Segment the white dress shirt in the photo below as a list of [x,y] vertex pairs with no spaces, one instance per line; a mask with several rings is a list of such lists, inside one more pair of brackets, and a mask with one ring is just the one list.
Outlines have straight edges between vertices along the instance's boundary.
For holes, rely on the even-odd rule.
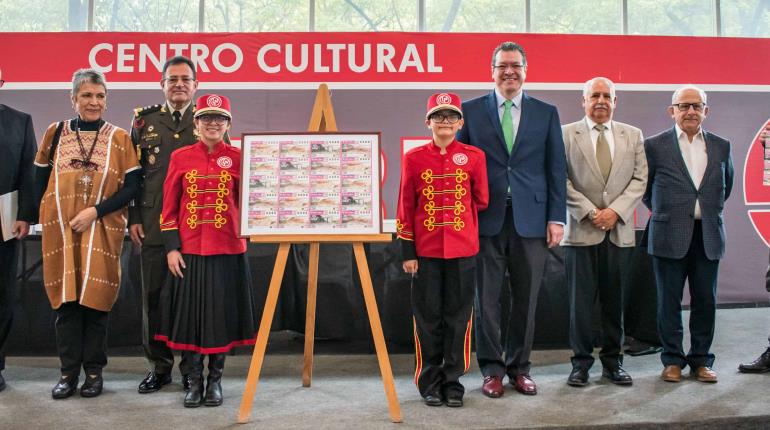
[[[521,115],[521,104],[523,96],[523,91],[519,91],[519,93],[512,98],[511,114],[513,125],[513,132],[514,140],[518,133]],[[501,94],[497,88],[495,88],[495,92],[498,110],[498,116],[501,124],[505,108],[504,104],[507,99]]]
[[[693,183],[697,189],[699,188],[705,173],[708,161],[706,147],[706,143],[701,129],[693,138],[692,142],[690,142],[685,132],[676,124],[675,129],[677,135],[679,147],[683,158]],[[696,199],[694,211],[694,219],[701,219],[701,212],[698,200]]]
[[[178,110],[181,114],[180,119],[181,121],[181,117],[183,117],[185,112],[188,108],[192,102],[193,101],[191,101],[186,104],[180,109]],[[166,104],[168,110],[173,120],[173,113],[176,111],[171,104],[167,101]]]
[[[611,160],[615,161],[614,160],[614,154],[615,150],[614,139],[612,131],[612,121],[609,121],[603,124],[606,128],[604,132],[605,138],[609,146]],[[590,134],[595,156],[596,152],[597,141],[599,136],[599,131],[593,128],[598,124],[586,116],[585,118]]]

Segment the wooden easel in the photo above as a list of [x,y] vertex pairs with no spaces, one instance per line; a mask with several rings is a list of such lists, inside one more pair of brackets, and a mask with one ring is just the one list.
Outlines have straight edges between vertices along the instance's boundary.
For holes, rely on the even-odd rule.
[[[269,235],[253,236],[249,239],[254,243],[280,243],[259,328],[238,417],[239,424],[249,422],[253,402],[261,370],[290,246],[293,243],[309,243],[309,261],[304,358],[302,377],[303,387],[310,387],[312,378],[313,356],[319,253],[320,243],[352,243],[378,360],[389,408],[389,414],[392,422],[398,423],[402,421],[400,407],[395,389],[391,367],[384,338],[379,314],[363,244],[367,242],[391,242],[390,234],[342,235]],[[307,131],[338,131],[327,84],[321,84],[318,89],[309,125]]]

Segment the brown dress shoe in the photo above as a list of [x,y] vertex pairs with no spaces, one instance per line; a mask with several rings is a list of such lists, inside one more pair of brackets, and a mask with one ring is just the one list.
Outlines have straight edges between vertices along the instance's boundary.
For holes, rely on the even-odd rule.
[[502,381],[502,377],[496,376],[486,376],[484,380],[482,387],[482,393],[486,396],[492,398],[498,398],[502,396],[504,391]]
[[537,395],[537,387],[535,383],[528,374],[520,374],[515,376],[514,381],[512,384],[517,391],[523,394],[528,395]]
[[669,365],[664,368],[661,377],[664,381],[671,382],[681,382],[681,367],[677,365]]
[[706,366],[702,366],[691,372],[692,375],[696,376],[697,380],[701,382],[712,383],[716,383],[718,378],[716,373],[710,367]]

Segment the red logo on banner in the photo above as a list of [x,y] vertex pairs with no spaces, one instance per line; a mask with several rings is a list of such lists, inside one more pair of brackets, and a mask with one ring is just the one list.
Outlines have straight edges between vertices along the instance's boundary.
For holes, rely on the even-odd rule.
[[[763,140],[762,135],[764,130],[770,126],[770,120],[768,120],[759,130],[750,146],[745,162],[743,179],[744,189],[744,203],[748,206],[770,206],[770,175],[767,179],[767,185],[765,185],[765,164],[768,163],[768,171],[770,171],[770,163],[765,161]],[[767,246],[770,246],[770,209],[750,209],[748,212],[749,217],[755,229]]]

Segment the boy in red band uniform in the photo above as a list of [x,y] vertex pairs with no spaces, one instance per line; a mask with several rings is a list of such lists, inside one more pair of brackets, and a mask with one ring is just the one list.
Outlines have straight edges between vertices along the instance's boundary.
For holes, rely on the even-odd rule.
[[441,93],[432,95],[428,100],[425,124],[433,132],[433,141],[406,153],[402,162],[402,172],[397,215],[397,236],[402,245],[404,271],[412,274],[414,280],[411,295],[414,324],[416,356],[415,382],[427,405],[462,407],[464,388],[458,379],[469,369],[472,313],[475,276],[475,257],[479,250],[478,231],[478,211],[484,210],[488,203],[488,190],[485,155],[480,149],[455,141],[455,134],[463,125],[460,97],[454,94]]
[[[256,315],[247,260],[245,256],[246,242],[239,237],[240,150],[224,143],[223,138],[232,121],[229,99],[213,94],[198,98],[194,121],[200,140],[195,144],[178,149],[172,153],[164,186],[163,206],[160,227],[166,249],[168,266],[172,275],[162,293],[161,302],[163,311],[160,332],[155,335],[155,340],[164,341],[170,348],[180,350],[191,367],[190,388],[184,399],[184,407],[219,406],[222,402],[221,380],[226,352],[235,346],[255,343]],[[209,357],[206,391],[203,395],[203,354]]]

